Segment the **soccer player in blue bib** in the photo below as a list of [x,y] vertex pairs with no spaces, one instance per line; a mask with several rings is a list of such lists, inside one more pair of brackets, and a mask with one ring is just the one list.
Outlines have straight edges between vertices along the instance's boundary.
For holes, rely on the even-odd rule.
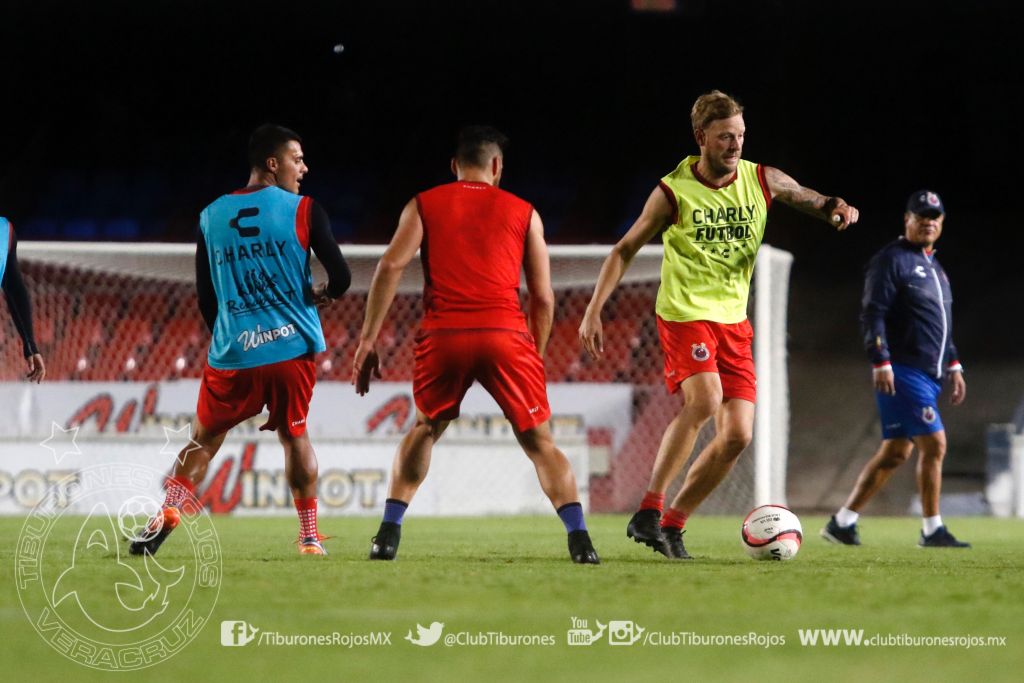
[[[307,171],[299,135],[285,128],[268,124],[255,130],[249,142],[250,179],[247,187],[223,196],[205,208],[200,215],[196,267],[199,306],[212,338],[199,394],[194,440],[180,452],[168,483],[164,508],[179,508],[196,489],[230,428],[268,409],[270,417],[260,430],[275,430],[284,449],[286,472],[299,518],[299,551],[305,554],[326,555],[317,528],[317,461],[306,430],[306,419],[316,375],[314,355],[326,347],[316,307],[342,295],[350,284],[350,271],[332,235],[326,212],[310,198],[299,195],[299,185]],[[132,542],[132,554],[155,553],[172,529],[177,515],[164,515],[151,523],[160,529]],[[310,248],[324,265],[330,280],[313,288],[310,266]]]
[[965,398],[966,386],[952,335],[952,298],[949,280],[936,258],[934,246],[942,232],[945,214],[943,203],[936,193],[922,190],[910,196],[904,217],[905,234],[876,253],[868,267],[864,291],[862,317],[866,348],[871,359],[883,438],[880,448],[863,469],[849,498],[821,532],[827,540],[848,545],[861,545],[856,523],[861,509],[917,447],[919,454],[917,484],[923,511],[920,547],[971,547],[956,539],[943,524],[939,509],[942,463],[946,450],[946,433],[937,407],[944,377],[951,381],[951,403],[958,406]]
[[30,298],[19,268],[17,258],[17,240],[13,226],[8,219],[0,216],[0,280],[12,318],[23,345],[23,352],[28,368],[27,379],[39,384],[45,377],[45,364],[35,342],[33,329]]

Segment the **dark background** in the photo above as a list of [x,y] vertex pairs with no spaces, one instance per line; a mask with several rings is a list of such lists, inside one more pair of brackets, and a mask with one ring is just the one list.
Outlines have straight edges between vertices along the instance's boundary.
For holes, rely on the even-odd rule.
[[856,319],[861,268],[872,252],[902,231],[901,215],[908,193],[924,187],[940,192],[949,212],[939,255],[953,279],[963,356],[1022,354],[1014,336],[991,326],[1019,306],[1019,206],[1020,94],[1016,51],[1021,29],[1006,2],[722,2],[678,0],[675,12],[637,12],[628,0],[538,3],[485,0],[438,2],[103,2],[74,4],[45,1],[5,3],[0,12],[0,101],[7,134],[0,163],[0,211],[16,224],[21,239],[191,240],[197,212],[214,197],[245,183],[244,147],[251,128],[269,120],[301,132],[311,172],[302,189],[327,207],[341,242],[382,243],[389,239],[402,205],[413,192],[446,180],[453,136],[462,123],[489,121],[511,136],[504,186],[537,205],[552,243],[614,242],[628,227],[658,179],[695,148],[688,113],[696,96],[715,87],[736,95],[746,107],[746,158],[780,167],[811,188],[842,196],[861,209],[861,224],[841,235],[780,205],[773,209],[765,241],[795,252],[794,282],[819,315],[837,320],[836,331],[794,336],[797,350],[857,344]]
[[[772,208],[765,241],[795,254],[789,299],[790,501],[802,509],[835,509],[878,442],[878,424],[858,322],[862,268],[872,253],[901,233],[906,196],[922,187],[941,193],[948,211],[938,255],[953,281],[956,338],[968,376],[968,402],[942,412],[950,439],[945,490],[977,493],[984,484],[986,426],[1013,419],[1024,385],[1024,353],[1021,336],[1020,124],[1019,42],[1024,30],[1008,2],[919,1],[861,2],[678,0],[672,12],[637,12],[632,4],[672,4],[661,0],[380,2],[99,1],[91,3],[7,0],[0,9],[0,110],[6,134],[0,157],[0,213],[15,222],[20,239],[192,241],[199,210],[217,196],[246,183],[246,141],[253,127],[270,120],[300,131],[311,172],[301,189],[327,207],[339,242],[387,243],[402,207],[413,193],[449,179],[448,163],[457,129],[466,123],[491,122],[511,136],[503,185],[539,208],[551,243],[612,243],[627,230],[658,180],[696,149],[688,117],[695,97],[716,87],[736,96],[746,106],[746,158],[781,168],[809,187],[843,197],[861,210],[861,222],[843,234],[779,204]],[[872,505],[875,510],[904,513],[914,489],[912,468],[905,467]]]

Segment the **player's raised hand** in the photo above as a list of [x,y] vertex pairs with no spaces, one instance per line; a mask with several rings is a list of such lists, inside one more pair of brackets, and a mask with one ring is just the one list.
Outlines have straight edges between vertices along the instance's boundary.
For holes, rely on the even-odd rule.
[[588,311],[584,316],[579,329],[579,337],[583,346],[590,356],[595,359],[599,358],[603,353],[603,329],[599,313],[597,314],[592,314]]
[[361,396],[368,393],[372,375],[378,379],[382,378],[379,362],[379,357],[371,344],[361,342],[356,352],[353,364],[352,383],[355,387],[357,394]]
[[857,222],[859,218],[859,212],[856,208],[837,198],[836,206],[832,209],[830,218],[837,231],[844,231],[848,226]]
[[328,286],[326,282],[313,286],[313,304],[319,308],[325,307],[331,304],[335,300],[328,294]]
[[45,364],[41,355],[37,353],[26,359],[28,368],[27,379],[31,382],[40,383],[45,377],[46,373]]
[[952,385],[952,389],[950,397],[951,404],[955,406],[960,404],[964,401],[966,394],[966,384],[962,372],[952,372],[950,375],[950,380]]

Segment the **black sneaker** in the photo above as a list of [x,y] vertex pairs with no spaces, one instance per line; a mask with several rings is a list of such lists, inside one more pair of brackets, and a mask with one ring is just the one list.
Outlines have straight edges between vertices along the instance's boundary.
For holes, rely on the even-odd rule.
[[592,544],[589,534],[586,530],[579,530],[568,533],[568,546],[570,555],[573,562],[579,564],[600,564],[599,558]]
[[661,531],[665,539],[665,546],[667,550],[666,556],[672,559],[686,560],[692,559],[685,548],[682,537],[685,531],[681,529],[670,527],[662,527]]
[[391,522],[382,522],[376,536],[372,538],[372,542],[369,555],[369,559],[374,560],[394,560],[396,556],[401,536],[401,525]]
[[820,533],[823,538],[833,543],[847,545],[859,546],[861,543],[856,523],[843,527],[838,524],[834,514]]
[[944,525],[939,527],[931,535],[925,536],[922,530],[918,545],[921,547],[941,547],[964,548],[970,548],[972,544],[957,540]]
[[660,511],[653,509],[643,509],[636,512],[628,523],[627,530],[627,537],[631,538],[636,542],[646,545],[656,551],[670,557],[666,546],[666,542],[660,526]]

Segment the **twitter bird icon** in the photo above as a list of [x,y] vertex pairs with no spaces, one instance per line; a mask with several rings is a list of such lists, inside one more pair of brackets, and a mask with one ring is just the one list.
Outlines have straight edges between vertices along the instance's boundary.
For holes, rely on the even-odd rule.
[[417,633],[416,639],[412,635],[412,630],[410,629],[407,635],[404,639],[415,645],[425,647],[434,645],[441,637],[444,627],[443,623],[434,621],[428,629],[418,624],[416,625]]

